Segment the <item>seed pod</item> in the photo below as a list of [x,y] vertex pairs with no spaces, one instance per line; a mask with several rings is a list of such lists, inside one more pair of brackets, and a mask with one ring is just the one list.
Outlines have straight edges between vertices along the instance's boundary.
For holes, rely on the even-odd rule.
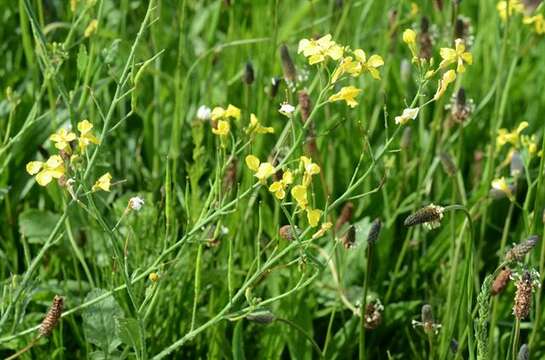
[[380,234],[381,229],[382,225],[380,218],[376,218],[372,223],[369,231],[367,240],[368,244],[373,244],[377,241]]
[[49,336],[52,332],[56,326],[62,314],[64,302],[62,296],[56,295],[53,300],[52,304],[49,309],[45,317],[40,326],[39,331],[40,336],[45,337]]
[[341,240],[345,249],[349,249],[350,248],[354,245],[355,241],[355,235],[356,235],[355,231],[355,227],[352,225],[351,225],[346,233],[342,238]]
[[530,358],[529,348],[527,344],[523,344],[520,348],[517,356],[517,360],[529,360]]
[[305,90],[303,90],[298,93],[299,106],[303,123],[306,123],[312,111],[310,98],[308,94]]
[[269,93],[269,96],[272,98],[276,97],[281,81],[280,77],[273,77],[271,80],[271,85]]
[[516,177],[520,176],[523,172],[524,170],[524,166],[522,158],[519,152],[515,151],[513,153],[511,157],[510,168],[510,173],[512,177]]
[[511,269],[507,267],[504,267],[501,271],[496,277],[491,287],[491,295],[495,296],[503,292],[508,283],[509,283],[510,277],[512,273]]
[[431,305],[427,304],[426,304],[422,306],[421,313],[421,318],[424,330],[427,333],[431,333],[434,329],[434,322],[433,313]]
[[340,230],[344,224],[345,224],[351,221],[353,214],[354,204],[351,202],[347,202],[343,207],[341,211],[341,213],[336,223],[336,231]]
[[296,80],[296,71],[295,66],[290,55],[288,47],[284,43],[280,48],[280,54],[282,65],[283,72],[286,82],[294,83]]
[[525,270],[521,278],[516,285],[517,288],[514,301],[513,313],[518,320],[524,319],[529,316],[531,306],[532,294],[532,286],[531,275],[529,271]]
[[516,245],[506,253],[505,258],[506,261],[522,261],[525,255],[529,253],[533,249],[537,243],[539,238],[537,235],[532,235],[525,241]]
[[431,204],[423,208],[408,216],[404,221],[404,225],[409,227],[414,225],[423,224],[434,223],[438,222],[443,218],[443,214],[444,208],[433,204]]
[[261,324],[266,325],[271,323],[276,320],[276,316],[271,312],[268,310],[262,310],[260,311],[256,311],[249,314],[245,317],[250,321],[252,321]]
[[452,158],[450,154],[446,152],[443,152],[439,154],[439,156],[444,170],[449,176],[453,176],[455,175],[457,171],[457,167]]
[[364,323],[365,329],[372,330],[376,329],[381,324],[382,320],[382,306],[373,302],[366,304]]
[[252,63],[249,61],[248,61],[245,66],[243,75],[242,77],[242,81],[247,85],[251,85],[254,81],[255,77],[254,76],[254,69]]

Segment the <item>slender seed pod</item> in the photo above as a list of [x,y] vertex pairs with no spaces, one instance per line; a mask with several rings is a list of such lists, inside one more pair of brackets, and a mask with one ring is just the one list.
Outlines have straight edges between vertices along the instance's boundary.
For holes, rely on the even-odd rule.
[[368,244],[375,244],[379,237],[382,225],[380,218],[376,218],[371,224],[367,239]]
[[341,229],[343,225],[350,222],[352,218],[353,214],[354,204],[351,202],[347,202],[343,207],[341,211],[341,213],[336,223],[336,227],[335,227],[337,231]]
[[294,83],[296,80],[296,69],[291,57],[289,51],[288,47],[284,44],[280,48],[280,54],[283,72],[285,80],[289,83],[289,82]]
[[513,312],[514,316],[519,320],[527,318],[530,312],[532,296],[532,284],[531,275],[529,271],[525,270],[521,278],[516,285],[517,288],[514,301]]
[[533,249],[537,243],[539,238],[537,235],[532,235],[525,241],[521,243],[516,245],[506,253],[505,258],[506,261],[522,261],[525,255],[529,253]]
[[247,319],[250,321],[265,325],[269,324],[275,321],[276,320],[276,316],[271,312],[267,310],[262,310],[260,311],[256,311],[251,313],[246,316],[246,320]]
[[64,303],[63,297],[56,295],[53,300],[52,304],[49,309],[45,317],[40,326],[39,331],[40,336],[45,337],[49,336],[52,332],[56,326],[62,314]]
[[502,293],[508,284],[512,273],[511,269],[507,267],[504,267],[496,277],[491,287],[491,295],[495,296]]

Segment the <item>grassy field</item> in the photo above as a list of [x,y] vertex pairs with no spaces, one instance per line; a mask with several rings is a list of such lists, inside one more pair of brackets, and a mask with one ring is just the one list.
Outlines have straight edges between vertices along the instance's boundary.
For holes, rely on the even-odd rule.
[[266,0],[0,0],[0,357],[30,359],[508,359],[545,359],[545,309],[540,276],[545,268],[545,158],[542,151],[545,144],[545,10],[540,1]]

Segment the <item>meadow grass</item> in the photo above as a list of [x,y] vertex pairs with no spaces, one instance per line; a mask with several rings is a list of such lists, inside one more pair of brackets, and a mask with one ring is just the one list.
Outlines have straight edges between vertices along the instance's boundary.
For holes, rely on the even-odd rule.
[[540,276],[545,268],[544,110],[545,106],[545,23],[541,1],[268,0],[130,0],[0,0],[0,89],[0,356],[27,359],[190,359],[194,358],[261,359],[521,359],[545,357],[544,314]]

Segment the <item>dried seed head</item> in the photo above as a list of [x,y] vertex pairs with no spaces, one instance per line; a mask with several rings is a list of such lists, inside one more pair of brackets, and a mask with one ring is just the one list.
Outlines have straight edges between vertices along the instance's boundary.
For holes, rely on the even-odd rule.
[[266,325],[271,323],[275,321],[276,317],[273,313],[268,310],[259,310],[261,311],[256,311],[249,314],[245,317],[250,321],[252,321],[261,324]]
[[400,142],[400,148],[403,149],[407,149],[410,147],[412,140],[412,128],[408,126],[407,125],[404,129]]
[[224,178],[223,181],[223,187],[225,192],[226,192],[230,191],[233,187],[236,181],[237,177],[237,163],[238,163],[237,159],[233,157],[229,163],[225,172]]
[[245,65],[244,72],[242,78],[243,83],[245,83],[247,85],[251,85],[254,81],[255,78],[254,73],[254,69],[252,64],[249,60]]
[[292,241],[297,238],[298,229],[297,228],[293,229],[294,228],[290,225],[283,225],[279,230],[279,234],[281,238],[288,241]]
[[349,202],[344,205],[342,209],[339,217],[337,220],[336,225],[336,229],[337,231],[341,229],[343,225],[350,222],[352,218],[353,214],[354,204],[351,202]]
[[288,47],[284,44],[280,48],[280,54],[283,72],[286,82],[290,83],[294,83],[296,80],[296,69],[291,57],[289,51]]
[[522,261],[526,254],[527,254],[534,248],[538,241],[539,237],[536,235],[532,235],[525,241],[516,245],[506,253],[505,258],[506,261]]
[[381,229],[382,225],[380,218],[376,218],[372,223],[369,231],[367,240],[368,244],[373,244],[377,241],[380,234]]
[[273,98],[277,95],[281,81],[281,78],[279,77],[273,77],[271,80],[271,84],[269,94],[270,97]]
[[511,269],[507,267],[504,267],[501,271],[496,277],[491,287],[491,295],[495,296],[503,292],[508,283],[509,283],[510,277],[512,273]]
[[467,101],[465,89],[462,86],[453,96],[450,105],[449,104],[451,119],[458,123],[462,123],[466,121],[472,114],[474,105],[472,100]]
[[423,224],[432,229],[440,226],[440,222],[443,217],[444,208],[433,204],[431,204],[423,208],[408,216],[404,221],[404,225],[409,227],[414,225]]
[[526,318],[529,315],[531,306],[532,294],[532,282],[531,275],[529,271],[525,270],[520,280],[516,284],[517,288],[514,301],[513,313],[518,320]]
[[450,154],[446,152],[443,152],[439,154],[439,156],[444,170],[449,176],[453,176],[455,175],[457,171],[457,167],[453,159]]
[[342,238],[341,240],[343,244],[343,246],[347,249],[351,248],[354,245],[355,241],[356,232],[355,231],[355,227],[352,225],[351,225],[346,233]]
[[377,300],[378,301],[371,302],[366,304],[364,323],[365,329],[372,330],[376,329],[381,324],[382,320],[382,315],[383,307],[381,303]]
[[512,153],[510,165],[510,173],[512,177],[516,177],[520,176],[523,172],[524,170],[524,166],[522,158],[519,152],[517,151],[516,151]]
[[45,337],[49,336],[52,332],[56,326],[62,314],[63,309],[64,301],[62,297],[58,295],[56,295],[53,300],[52,304],[49,309],[45,317],[40,326],[39,331],[40,336]]
[[429,19],[425,16],[423,16],[420,25],[421,31],[419,35],[420,51],[420,57],[426,59],[431,59],[433,52],[433,44],[431,35],[429,31],[429,25],[430,27]]
[[463,39],[466,44],[466,47],[469,42],[470,35],[471,31],[470,32],[471,24],[470,19],[461,16],[456,19],[454,29],[454,39],[459,39],[457,38]]
[[517,356],[517,360],[529,360],[530,358],[529,348],[527,344],[523,344],[520,348]]
[[309,95],[308,94],[305,90],[303,90],[299,92],[298,97],[299,105],[301,113],[301,116],[303,123],[307,123],[306,122],[310,115],[312,110],[311,106],[312,107]]

